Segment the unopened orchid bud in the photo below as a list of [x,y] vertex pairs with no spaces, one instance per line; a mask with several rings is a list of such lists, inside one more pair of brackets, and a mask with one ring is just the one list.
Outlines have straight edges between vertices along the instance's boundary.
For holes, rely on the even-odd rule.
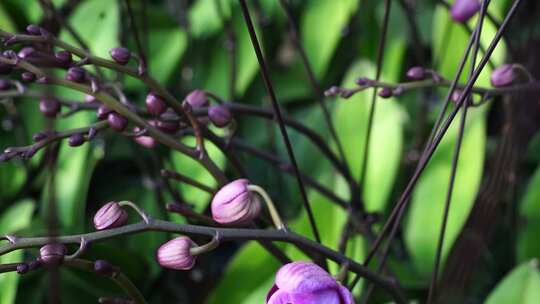
[[73,147],[77,147],[82,145],[85,141],[84,135],[81,133],[76,133],[74,134],[73,134],[69,137],[68,142],[69,146]]
[[35,142],[37,142],[45,139],[49,136],[46,133],[42,132],[38,132],[36,133],[32,136],[32,140]]
[[86,78],[86,72],[83,68],[77,67],[72,67],[70,68],[69,68],[66,74],[65,79],[71,81],[79,83],[83,83]]
[[160,120],[151,122],[151,124],[154,124],[157,128],[166,133],[172,134],[176,133],[179,129],[180,128],[180,124],[178,120],[177,121],[177,116],[171,108],[164,113],[160,116]]
[[44,116],[52,118],[54,117],[60,112],[61,106],[59,101],[55,99],[51,98],[44,98],[40,100],[39,107],[40,111]]
[[61,65],[68,66],[72,63],[72,55],[70,52],[66,51],[60,51],[56,53],[55,52],[55,57]]
[[230,111],[227,106],[223,105],[219,105],[217,106],[213,106],[209,107],[208,112],[208,116],[210,120],[216,126],[221,128],[226,126],[231,122],[232,116]]
[[117,47],[110,50],[109,53],[112,59],[117,63],[121,65],[124,65],[128,63],[131,57],[131,52],[126,48],[121,47]]
[[409,69],[406,74],[407,77],[413,80],[421,80],[425,78],[425,70],[424,68],[419,66],[416,66]]
[[474,15],[480,10],[480,0],[456,0],[451,8],[451,18],[457,22],[464,23],[466,22]]
[[148,113],[154,116],[159,116],[165,112],[167,108],[167,106],[163,98],[155,93],[152,92],[147,95],[145,103],[146,103],[146,106]]
[[[150,149],[155,147],[157,143],[155,139],[153,137],[145,135],[142,135],[134,137],[134,141],[140,145],[142,146]],[[137,133],[141,131],[142,130],[138,127],[135,127],[134,130],[135,133]]]
[[37,25],[31,24],[26,27],[26,32],[31,35],[41,35],[41,27]]
[[92,103],[96,101],[97,100],[95,96],[89,94],[85,94],[84,99],[85,102],[88,103]]
[[492,72],[490,78],[491,83],[493,87],[505,87],[511,85],[518,77],[518,76],[512,64],[503,64]]
[[125,130],[129,121],[126,118],[119,114],[115,112],[110,112],[112,113],[108,114],[107,120],[110,127],[114,130],[118,132],[121,132]]
[[158,263],[163,267],[166,268],[178,270],[187,270],[191,269],[194,265],[196,261],[196,257],[192,254],[190,250],[198,245],[192,241],[189,237],[185,236],[181,236],[167,242],[159,247],[156,255]]
[[107,119],[108,115],[113,112],[111,109],[104,105],[100,105],[97,110],[96,112],[97,118],[101,120],[106,119]]
[[32,47],[23,47],[17,54],[17,56],[22,59],[28,59],[34,52],[35,54],[35,49]]
[[66,254],[67,248],[62,244],[47,244],[40,248],[40,259],[43,264],[50,265],[58,265],[62,263]]
[[246,179],[238,179],[224,186],[217,192],[212,200],[211,205],[212,216],[215,221],[222,224],[236,225],[240,225],[248,223],[255,219],[260,214],[261,208],[261,203],[259,197],[248,189],[250,182]]
[[372,80],[366,77],[361,77],[357,79],[356,78],[355,82],[357,85],[362,86],[366,86],[371,84],[372,82]]
[[25,263],[23,263],[18,265],[17,264],[16,270],[18,274],[23,274],[27,273],[29,269],[29,265]]
[[118,202],[109,202],[100,208],[95,215],[93,220],[96,230],[101,230],[119,227],[125,225],[128,219],[128,214],[122,207]]
[[205,92],[201,90],[195,90],[188,94],[185,100],[193,109],[195,109],[208,106],[209,102],[207,96]]
[[0,91],[4,91],[9,89],[10,87],[10,82],[4,79],[0,79]]
[[35,81],[36,77],[36,75],[30,72],[23,72],[21,75],[21,79],[26,82],[31,82]]
[[108,262],[104,260],[96,260],[94,263],[94,271],[99,274],[105,276],[111,276],[114,272],[114,267]]
[[393,94],[392,89],[388,88],[389,87],[385,87],[381,89],[378,94],[381,98],[389,98],[393,96]]

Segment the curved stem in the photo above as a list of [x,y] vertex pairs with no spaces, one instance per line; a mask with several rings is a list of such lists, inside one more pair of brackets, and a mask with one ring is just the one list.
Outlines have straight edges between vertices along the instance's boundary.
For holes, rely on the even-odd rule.
[[218,247],[219,245],[219,236],[217,235],[213,237],[211,241],[203,245],[191,248],[190,250],[190,254],[194,256],[202,254],[210,251]]
[[251,184],[247,186],[248,190],[255,192],[261,196],[265,202],[266,204],[274,224],[278,230],[284,230],[286,229],[284,224],[272,200],[265,190],[261,187],[256,185]]
[[118,206],[127,206],[131,208],[137,212],[140,216],[144,222],[148,224],[150,221],[151,220],[149,215],[135,204],[133,202],[129,201],[121,201],[117,203],[120,205]]

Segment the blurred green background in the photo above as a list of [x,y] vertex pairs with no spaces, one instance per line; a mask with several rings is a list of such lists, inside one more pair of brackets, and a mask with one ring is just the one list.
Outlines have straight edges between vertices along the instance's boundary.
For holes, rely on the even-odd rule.
[[[204,89],[236,102],[260,106],[269,106],[257,62],[237,1],[230,0],[131,1],[149,63],[149,72],[180,99],[193,89]],[[56,198],[60,234],[92,232],[91,217],[103,203],[113,200],[131,200],[156,217],[183,223],[184,218],[166,213],[164,206],[173,199],[161,189],[160,168],[170,168],[210,186],[216,186],[211,176],[189,158],[161,147],[147,150],[112,132],[106,132],[97,139],[76,149],[61,143],[53,190]],[[225,244],[218,250],[200,258],[195,268],[188,272],[164,271],[153,259],[156,248],[172,236],[162,233],[145,233],[92,245],[85,258],[108,260],[122,269],[137,285],[151,303],[262,303],[280,264],[255,242]],[[360,76],[374,77],[376,53],[384,10],[383,0],[298,0],[289,2],[300,36],[315,74],[324,90],[335,84],[354,88],[354,80]],[[407,93],[396,98],[378,100],[367,167],[364,198],[368,211],[387,214],[411,175],[414,156],[435,119],[446,90],[442,89]],[[524,159],[523,171],[515,186],[515,194],[509,201],[519,222],[518,229],[500,239],[509,246],[491,254],[490,266],[475,283],[470,303],[540,303],[540,274],[533,258],[540,257],[540,169],[536,169],[539,159],[540,140],[537,136]],[[389,266],[411,298],[423,302],[431,275],[457,131],[457,121],[452,126],[416,187]],[[406,81],[404,75],[409,67],[421,64],[439,71],[445,77],[452,79],[470,35],[464,27],[451,21],[447,9],[436,1],[414,1],[414,18],[418,32],[415,41],[403,7],[396,1],[392,8],[381,79],[388,82]],[[286,112],[319,133],[335,148],[299,56],[288,32],[287,19],[278,1],[249,1],[259,36],[262,41],[279,101]],[[13,160],[0,164],[0,234],[13,233],[26,236],[47,234],[46,204],[51,185],[41,151],[28,162]],[[486,159],[494,144],[488,134],[492,104],[488,103],[481,107],[471,109],[468,117],[443,255],[447,254],[467,218],[480,188]],[[108,58],[108,49],[123,45],[136,50],[124,2],[111,0],[52,1],[96,55]],[[274,197],[293,231],[312,237],[295,180],[268,163],[240,150],[234,150],[250,179],[265,188]],[[352,174],[358,179],[364,150],[371,89],[347,99],[326,98]],[[43,129],[45,124],[35,100],[15,98],[16,113],[8,113],[5,107],[0,107],[0,148],[25,145],[31,142],[31,135]],[[350,197],[345,183],[319,151],[302,134],[289,130],[302,172],[315,179],[346,200]],[[121,296],[122,292],[106,279],[68,268],[61,268],[61,298],[66,303],[96,303],[99,296]],[[47,272],[38,271],[21,276],[14,273],[0,274],[0,304],[43,302],[48,289]],[[312,189],[307,190],[325,246],[337,249],[347,212]],[[238,138],[288,160],[278,129],[270,121],[242,116],[238,118]],[[39,24],[49,20],[38,0],[1,0],[0,5],[0,29],[21,33],[27,24]],[[188,185],[173,183],[185,202],[192,204],[198,212],[206,211],[210,196]],[[95,120],[94,112],[81,112],[69,118],[55,120],[55,127],[60,130],[85,126]],[[128,98],[142,105],[148,89],[132,79],[122,79]],[[362,236],[355,236],[348,242],[347,255],[361,262],[367,248]],[[12,252],[0,258],[0,264],[35,258],[36,249]],[[221,152],[210,144],[209,155],[233,178],[237,175]],[[236,42],[236,81],[231,92],[231,62],[228,49],[232,32]],[[490,12],[500,21],[511,1],[492,1]],[[482,32],[482,44],[487,47],[497,29],[487,21]],[[491,57],[496,66],[506,61],[507,50],[503,42]],[[82,101],[84,97],[74,92],[55,88],[55,93],[63,97]],[[308,259],[302,253],[290,246],[282,245],[292,259]],[[477,84],[489,87],[489,67],[484,70]],[[378,290],[372,303],[383,303],[390,300]],[[61,28],[58,37],[77,44],[65,29]],[[330,265],[334,275],[338,267]],[[230,23],[229,32],[223,25]]]

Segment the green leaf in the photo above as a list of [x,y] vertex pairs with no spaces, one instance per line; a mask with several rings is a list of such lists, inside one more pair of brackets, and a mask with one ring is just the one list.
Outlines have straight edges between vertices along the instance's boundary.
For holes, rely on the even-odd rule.
[[[173,170],[191,178],[201,183],[210,187],[216,187],[217,183],[208,171],[199,163],[195,160],[185,155],[178,152],[172,152]],[[203,212],[206,208],[211,197],[209,194],[195,187],[183,183],[179,183],[179,188],[183,197],[189,204],[193,204],[196,212]],[[225,157],[215,145],[208,141],[205,141],[205,148],[210,158],[223,170],[225,163]],[[194,146],[194,138],[188,138],[183,141],[190,146]]]
[[[395,180],[402,153],[402,140],[403,125],[405,121],[405,112],[395,98],[390,99],[377,99],[376,108],[373,124],[366,176],[364,198],[367,211],[382,211],[386,205]],[[366,137],[369,106],[371,102],[372,90],[367,90],[364,92],[358,93],[346,100],[338,100],[333,119],[336,124],[337,133],[343,144],[346,157],[355,178],[359,178],[363,158],[365,137]],[[354,80],[360,76],[375,74],[373,65],[365,61],[360,61],[353,64],[349,70],[342,84],[345,87],[355,87]],[[392,60],[385,66],[393,67],[392,62],[402,54],[402,48],[398,45],[393,46],[389,45],[388,58]],[[384,74],[385,79],[394,78],[398,75],[395,70]]]
[[[217,5],[216,0],[197,0],[192,6],[189,11],[188,15],[190,26],[190,33],[196,38],[202,38],[207,37],[215,33],[221,29],[223,25],[222,21],[220,17]],[[229,0],[219,0],[221,3],[225,17],[230,16],[230,4]]]
[[540,303],[540,273],[538,270],[538,261],[534,259],[530,261],[523,263],[512,270],[495,288],[488,297],[485,303],[488,304],[505,304],[509,303],[518,304],[531,304]]
[[[107,58],[110,57],[108,53],[110,49],[119,46],[119,7],[117,1],[103,0],[89,0],[80,3],[69,19],[69,23],[89,47],[90,51],[95,55]],[[67,31],[63,30],[61,33],[60,38],[74,45],[78,45],[74,39]]]
[[538,167],[535,172],[528,185],[525,194],[520,203],[519,207],[520,223],[523,223],[520,228],[518,233],[517,248],[517,258],[519,262],[526,261],[533,257],[540,258],[540,244],[538,241],[538,234],[540,231],[540,167]]
[[15,26],[11,20],[8,13],[7,12],[3,5],[3,4],[0,3],[0,29],[5,30],[3,31],[14,32],[15,30]]
[[[35,204],[30,200],[23,200],[4,211],[0,218],[0,235],[10,234],[27,227],[30,223]],[[5,304],[15,303],[17,286],[19,279],[19,274],[11,272],[0,275],[0,303]],[[0,256],[0,264],[20,262],[23,258],[23,250],[18,250],[8,254]]]
[[302,42],[313,68],[314,73],[318,77],[322,77],[325,73],[334,52],[341,38],[343,29],[346,25],[352,15],[356,12],[359,1],[353,0],[330,1],[324,0],[314,0],[307,2],[300,24],[300,34],[302,38]]
[[264,302],[266,292],[271,287],[273,276],[281,264],[256,242],[251,241],[246,244],[238,251],[233,259],[227,266],[221,279],[214,290],[211,294],[208,301],[209,304],[241,304],[260,303]]

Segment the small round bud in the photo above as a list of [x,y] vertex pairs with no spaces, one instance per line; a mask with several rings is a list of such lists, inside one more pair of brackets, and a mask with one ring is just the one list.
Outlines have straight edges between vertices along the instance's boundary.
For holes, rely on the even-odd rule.
[[73,147],[77,147],[82,145],[85,141],[84,135],[81,133],[75,133],[69,137],[68,142],[69,146]]
[[41,35],[41,27],[33,24],[31,24],[26,27],[26,32],[31,35]]
[[96,230],[102,230],[119,227],[125,225],[128,219],[128,213],[116,202],[109,202],[100,208],[96,214],[93,219]]
[[110,276],[114,273],[114,269],[112,265],[108,262],[104,260],[96,260],[94,263],[94,271],[99,274],[105,276]]
[[370,85],[372,81],[372,80],[366,77],[361,77],[357,79],[356,78],[355,82],[357,85],[362,86]]
[[40,100],[39,107],[40,111],[44,116],[52,118],[56,116],[60,111],[61,107],[60,103],[55,99],[49,98],[44,98]]
[[504,87],[509,86],[516,80],[518,76],[513,67],[511,64],[503,64],[492,72],[490,78],[491,83],[493,87]]
[[[156,141],[153,137],[145,135],[140,135],[142,136],[138,136],[134,137],[134,141],[140,145],[142,146],[150,149],[155,147],[157,142]],[[134,130],[135,133],[137,133],[141,131],[142,130],[138,127],[135,127]]]
[[150,114],[154,116],[158,116],[162,114],[166,111],[167,107],[166,103],[164,102],[163,98],[155,93],[152,92],[147,95],[146,100],[146,106],[147,110]]
[[60,51],[56,53],[55,52],[55,57],[58,61],[60,63],[65,66],[69,66],[72,62],[72,55],[70,52],[66,51]]
[[238,179],[222,187],[215,195],[211,203],[211,210],[213,219],[217,222],[221,224],[240,225],[248,223],[255,219],[259,214],[261,210],[261,203],[259,197],[248,189],[249,180],[245,179]]
[[46,133],[42,132],[39,132],[35,133],[32,137],[33,141],[36,142],[46,139],[49,136]]
[[4,91],[9,89],[10,87],[10,82],[4,79],[0,79],[0,91]]
[[177,121],[177,117],[173,110],[169,108],[169,110],[162,114],[159,121],[153,122],[157,128],[166,133],[173,134],[177,132],[179,130],[180,126],[179,122]]
[[181,236],[171,240],[160,246],[157,252],[157,260],[160,265],[165,268],[173,269],[178,270],[187,270],[191,269],[195,265],[196,257],[191,254],[190,249],[197,246],[189,237],[185,236]]
[[389,87],[385,87],[381,89],[378,94],[381,98],[389,98],[393,96],[393,94],[392,89],[388,88]]
[[457,22],[464,23],[466,22],[474,15],[480,10],[480,0],[456,0],[451,8],[451,18]]
[[66,74],[65,79],[71,81],[79,83],[82,83],[86,78],[86,72],[83,68],[77,67],[72,67],[70,68],[69,68]]
[[409,69],[406,74],[407,77],[413,80],[421,80],[425,78],[425,70],[424,68],[419,66],[416,66]]
[[232,116],[230,111],[227,106],[221,105],[217,106],[213,106],[209,107],[208,112],[208,116],[210,120],[216,126],[221,128],[226,126],[231,122]]
[[87,103],[91,103],[96,101],[96,100],[95,96],[89,94],[85,94],[84,99],[85,102]]
[[117,47],[110,50],[109,53],[112,59],[117,63],[121,65],[124,65],[128,63],[131,57],[131,52],[126,48],[121,47]]
[[17,56],[22,59],[28,59],[35,51],[36,50],[32,47],[24,47],[18,52]]
[[16,270],[18,274],[24,274],[28,272],[29,268],[28,264],[24,263],[17,265]]
[[97,118],[101,120],[106,119],[107,119],[108,115],[113,112],[111,109],[104,105],[100,105],[97,110],[96,112]]
[[36,75],[30,72],[23,72],[21,75],[22,80],[26,82],[31,82],[35,81],[36,77]]
[[209,102],[205,92],[201,90],[194,90],[185,98],[186,102],[194,109],[208,106]]
[[50,265],[58,265],[62,263],[67,250],[65,246],[61,244],[47,244],[40,248],[40,260],[41,260],[43,264]]
[[114,130],[118,132],[120,132],[124,131],[127,126],[128,122],[126,118],[119,114],[115,112],[111,112],[108,116],[107,118],[109,126]]

